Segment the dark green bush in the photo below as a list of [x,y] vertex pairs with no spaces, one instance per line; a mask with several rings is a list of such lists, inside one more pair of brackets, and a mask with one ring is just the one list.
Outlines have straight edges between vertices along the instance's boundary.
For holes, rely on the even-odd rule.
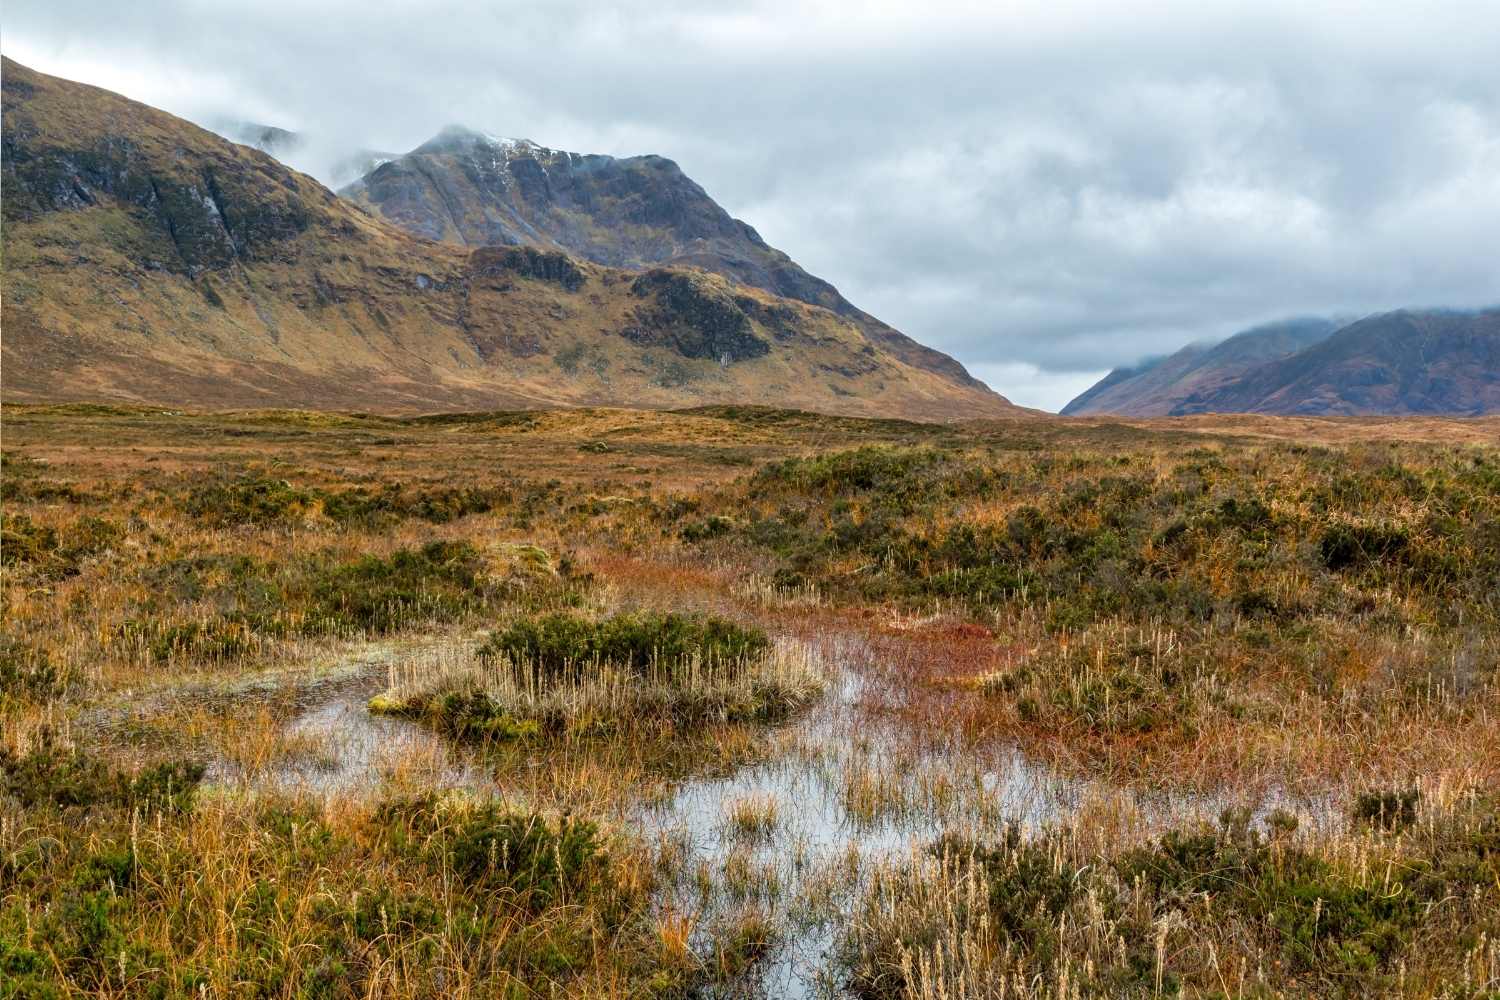
[[512,491],[505,487],[470,487],[410,491],[396,483],[377,491],[359,488],[323,496],[323,511],[331,520],[344,525],[362,524],[369,527],[377,527],[386,522],[416,517],[432,523],[447,523],[469,515],[487,513],[508,505],[513,499]]
[[1391,831],[1408,828],[1416,822],[1416,807],[1421,795],[1417,789],[1400,790],[1374,790],[1359,793],[1354,804],[1353,815],[1356,822],[1364,823]]
[[207,524],[219,526],[264,526],[291,522],[303,517],[312,510],[318,499],[316,492],[296,487],[284,480],[248,479],[230,483],[215,484],[193,488],[183,503],[183,510],[190,516]]
[[1276,942],[1291,971],[1339,978],[1369,976],[1386,969],[1421,921],[1424,908],[1412,893],[1399,886],[1388,892],[1355,883],[1315,855],[1291,845],[1281,845],[1250,826],[1248,813],[1228,812],[1217,829],[1168,832],[1152,847],[1129,852],[1117,860],[1117,871],[1126,882],[1142,882],[1153,890],[1162,909],[1178,906],[1189,895],[1207,895],[1214,907],[1236,912]]
[[597,835],[596,825],[564,816],[554,830],[543,817],[504,811],[500,806],[491,804],[464,818],[453,832],[447,848],[452,868],[462,878],[471,883],[501,885],[515,892],[522,904],[540,908],[587,890],[608,865]]
[[34,523],[28,515],[6,516],[0,526],[0,559],[8,566],[26,565],[47,577],[62,578],[78,575],[83,559],[112,547],[125,534],[118,525],[98,517],[83,517],[59,530]]
[[691,543],[697,543],[727,535],[733,529],[734,523],[729,517],[715,515],[701,521],[693,522],[686,525],[680,530],[679,535],[685,541]]
[[1085,888],[1075,873],[1060,862],[1058,852],[1048,836],[1028,841],[1017,826],[1010,825],[998,843],[985,844],[954,837],[941,838],[931,849],[934,855],[973,861],[981,871],[988,891],[987,900],[991,922],[1006,940],[1030,955],[1041,967],[1051,969],[1059,956],[1058,919]]
[[154,660],[163,661],[176,657],[220,661],[233,660],[256,649],[255,631],[244,622],[222,617],[204,619],[164,626],[151,640],[148,653]]
[[1325,531],[1319,543],[1319,553],[1325,566],[1334,571],[1360,569],[1397,560],[1406,552],[1409,542],[1405,532],[1398,528],[1363,525],[1350,525],[1340,524],[1331,527]]
[[13,703],[43,703],[62,694],[61,678],[46,653],[9,636],[0,635],[0,707]]
[[387,634],[409,623],[454,620],[485,605],[490,588],[479,551],[467,542],[435,541],[416,549],[401,549],[387,558],[370,556],[326,570],[314,579],[309,599],[312,616],[341,629],[359,630],[374,634]]
[[74,749],[62,748],[47,740],[23,755],[0,747],[0,795],[11,798],[27,808],[49,805],[60,808],[90,809],[113,806],[129,810],[135,808],[181,812],[190,809],[206,768],[200,764],[183,760],[160,762],[133,774],[117,770]]
[[668,613],[642,612],[622,614],[597,621],[563,613],[521,620],[490,637],[481,648],[481,656],[505,655],[515,662],[534,665],[547,674],[559,677],[573,675],[590,666],[602,663],[643,674],[652,666],[671,669],[697,659],[709,664],[733,662],[761,655],[770,647],[764,632],[715,617],[695,617]]

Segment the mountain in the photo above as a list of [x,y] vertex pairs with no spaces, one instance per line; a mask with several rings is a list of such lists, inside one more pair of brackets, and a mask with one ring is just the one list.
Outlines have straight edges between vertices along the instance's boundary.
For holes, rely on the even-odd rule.
[[326,143],[315,142],[316,137],[275,126],[220,116],[208,119],[203,125],[209,130],[233,142],[249,146],[271,155],[289,167],[311,172],[315,169],[332,183],[342,185],[358,179],[398,155],[365,148],[350,150],[345,146],[331,152]]
[[227,118],[218,118],[206,125],[210,130],[234,142],[252,147],[280,159],[296,152],[305,146],[305,138],[296,132],[275,126]]
[[1245,330],[1215,345],[1202,343],[1191,344],[1171,355],[1146,361],[1135,367],[1116,369],[1061,409],[1062,415],[1085,415],[1108,414],[1135,416],[1157,416],[1172,413],[1189,398],[1228,385],[1255,367],[1292,354],[1326,338],[1340,325],[1335,320],[1300,317]]
[[1174,408],[1173,413],[1240,412],[1306,415],[1433,414],[1470,415],[1500,413],[1500,308],[1481,311],[1405,310],[1372,316],[1348,325],[1310,347],[1250,370],[1231,382],[1193,393]]
[[3,376],[7,400],[119,399],[203,406],[290,406],[395,411],[584,405],[676,406],[732,402],[776,402],[829,412],[939,419],[1013,415],[1023,412],[968,377],[957,363],[913,365],[926,349],[895,349],[851,316],[679,265],[628,271],[534,246],[472,248],[423,239],[353,204],[270,156],[110,92],[41,74],[5,59],[0,184],[3,188]]
[[501,138],[451,125],[411,152],[379,165],[361,179],[341,189],[339,193],[417,235],[462,246],[521,245],[559,251],[613,268],[639,269],[660,266],[693,266],[785,298],[823,307],[852,321],[877,343],[903,361],[965,385],[979,386],[955,360],[921,345],[852,305],[831,284],[806,272],[783,252],[768,245],[749,224],[733,218],[670,159],[651,155],[624,158],[553,150],[524,139]]

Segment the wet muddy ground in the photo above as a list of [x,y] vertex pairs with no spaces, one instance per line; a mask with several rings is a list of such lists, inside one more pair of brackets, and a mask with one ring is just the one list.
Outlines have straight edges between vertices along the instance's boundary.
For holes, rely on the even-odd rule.
[[[727,995],[802,998],[842,996],[837,933],[876,866],[923,850],[944,832],[993,837],[1011,823],[1031,828],[1107,819],[1146,832],[1213,819],[1226,808],[1288,809],[1317,829],[1339,821],[1327,803],[1274,794],[1249,801],[1240,796],[1141,791],[1058,775],[1009,747],[977,752],[933,733],[913,733],[901,718],[869,711],[870,678],[879,670],[868,647],[853,639],[820,643],[827,690],[821,701],[789,723],[766,730],[756,759],[728,772],[703,773],[688,763],[627,790],[612,821],[622,832],[640,837],[658,862],[660,916],[680,916],[694,928],[689,939],[703,961],[713,962],[716,943],[749,916],[774,929],[768,946],[745,975],[724,990]],[[324,796],[378,794],[393,783],[508,797],[525,791],[505,786],[517,759],[513,748],[503,768],[481,751],[453,744],[418,722],[370,713],[367,701],[387,687],[392,665],[422,646],[368,648],[297,689],[269,679],[217,697],[248,704],[260,699],[278,703],[281,750],[268,765],[249,769],[223,757],[210,762],[209,781],[230,793],[267,791]]]

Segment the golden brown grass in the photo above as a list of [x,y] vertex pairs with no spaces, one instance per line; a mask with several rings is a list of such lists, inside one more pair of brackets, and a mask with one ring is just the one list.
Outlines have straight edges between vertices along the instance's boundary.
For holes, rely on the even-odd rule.
[[[827,975],[901,984],[874,996],[1152,995],[1175,982],[1184,995],[1484,995],[1497,978],[1492,888],[1451,867],[1461,842],[1482,875],[1494,860],[1472,841],[1500,779],[1495,598],[1471,583],[1461,558],[1430,584],[1403,568],[1319,569],[1319,544],[1332,526],[1402,527],[1413,552],[1437,551],[1493,514],[1483,495],[1418,489],[1499,461],[1468,425],[1275,424],[1252,435],[1237,421],[1123,427],[1094,421],[939,429],[769,413],[558,413],[443,423],[285,413],[190,414],[6,407],[4,599],[7,652],[0,746],[24,756],[54,734],[126,776],[178,757],[213,763],[233,779],[201,790],[191,811],[0,804],[4,815],[0,942],[38,954],[38,977],[68,995],[126,996],[200,989],[165,970],[189,969],[210,995],[231,995],[246,981],[288,996],[328,972],[334,996],[660,995],[721,979],[744,987],[779,940],[826,920],[846,947]],[[444,782],[442,762],[410,762],[355,788],[287,794],[264,777],[341,753],[337,742],[288,727],[334,683],[429,691],[483,689],[521,716],[636,718],[651,685],[604,675],[546,691],[522,670],[475,658],[486,631],[557,606],[592,615],[646,608],[752,620],[779,638],[770,666],[806,682],[816,661],[853,686],[845,726],[832,736],[747,724],[594,726],[462,751],[477,774],[466,803],[392,829],[391,812]],[[1393,892],[1439,858],[1451,885],[1353,987],[1288,961],[1274,912],[1129,884],[1119,860],[1228,802],[1276,801],[1295,798],[1308,821],[1286,842],[1327,866],[1315,885]],[[667,805],[683,781],[765,762],[823,776],[849,828],[938,820],[985,845],[1019,806],[985,778],[1013,746],[1048,774],[1078,783],[1057,838],[1025,837],[1083,887],[1029,937],[977,903],[992,882],[956,852],[814,861],[799,814],[782,801],[739,793],[712,816],[732,844],[719,856],[640,833],[640,810]],[[1002,535],[1028,506],[1105,552],[1075,590],[1117,587],[1107,563],[1123,551],[1205,593],[1206,619],[1121,605],[1099,612],[1062,587],[975,600],[976,590],[934,590],[949,557],[925,550],[965,526]],[[557,831],[564,816],[600,822],[611,886],[532,908],[486,877],[465,885],[445,857],[490,798]],[[939,449],[954,465],[994,476],[983,492],[956,478],[896,516],[881,509],[882,491],[751,479],[763,464],[870,444]],[[369,583],[348,569],[371,557],[384,568],[436,541],[452,546],[414,569],[411,618],[349,617],[320,632],[307,624],[330,607],[319,586],[348,595]],[[243,481],[287,483],[313,497],[283,515],[212,525],[187,505],[195,490]],[[1376,832],[1348,818],[1360,791],[1415,788],[1422,793],[1415,827]],[[413,502],[392,516],[335,520],[328,498],[391,483]],[[1072,489],[1113,476],[1139,479],[1157,500],[1062,503]],[[430,520],[416,500],[493,487],[505,493],[490,509]],[[1273,528],[1220,526],[1225,497],[1263,497]],[[110,931],[87,949],[63,917],[98,902]],[[17,517],[56,538],[43,560],[16,558]],[[709,904],[662,897],[661,883],[698,879]],[[133,852],[131,885],[109,887],[109,852]],[[1185,477],[1207,484],[1199,506],[1157,488]],[[685,526],[724,516],[725,533],[690,542]],[[1186,553],[1163,532],[1180,513],[1197,547]],[[863,550],[860,533],[887,516],[894,529]],[[1268,437],[1323,434],[1324,445],[1289,447]],[[1048,557],[1039,549],[1013,561],[1041,577]],[[897,565],[890,540],[929,554]],[[359,907],[384,885],[386,913]],[[1332,493],[1308,492],[1315,462]],[[1155,792],[1187,802],[1152,812]],[[806,535],[769,530],[800,517]],[[787,845],[786,865],[755,854]]]

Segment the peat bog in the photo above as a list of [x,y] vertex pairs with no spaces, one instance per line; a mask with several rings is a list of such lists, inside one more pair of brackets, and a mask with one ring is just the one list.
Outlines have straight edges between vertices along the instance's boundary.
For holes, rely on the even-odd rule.
[[947,427],[748,408],[389,417],[291,412],[180,413],[129,407],[6,407],[0,684],[0,996],[947,997],[1486,997],[1500,985],[1500,449],[1466,423],[1006,421]]

